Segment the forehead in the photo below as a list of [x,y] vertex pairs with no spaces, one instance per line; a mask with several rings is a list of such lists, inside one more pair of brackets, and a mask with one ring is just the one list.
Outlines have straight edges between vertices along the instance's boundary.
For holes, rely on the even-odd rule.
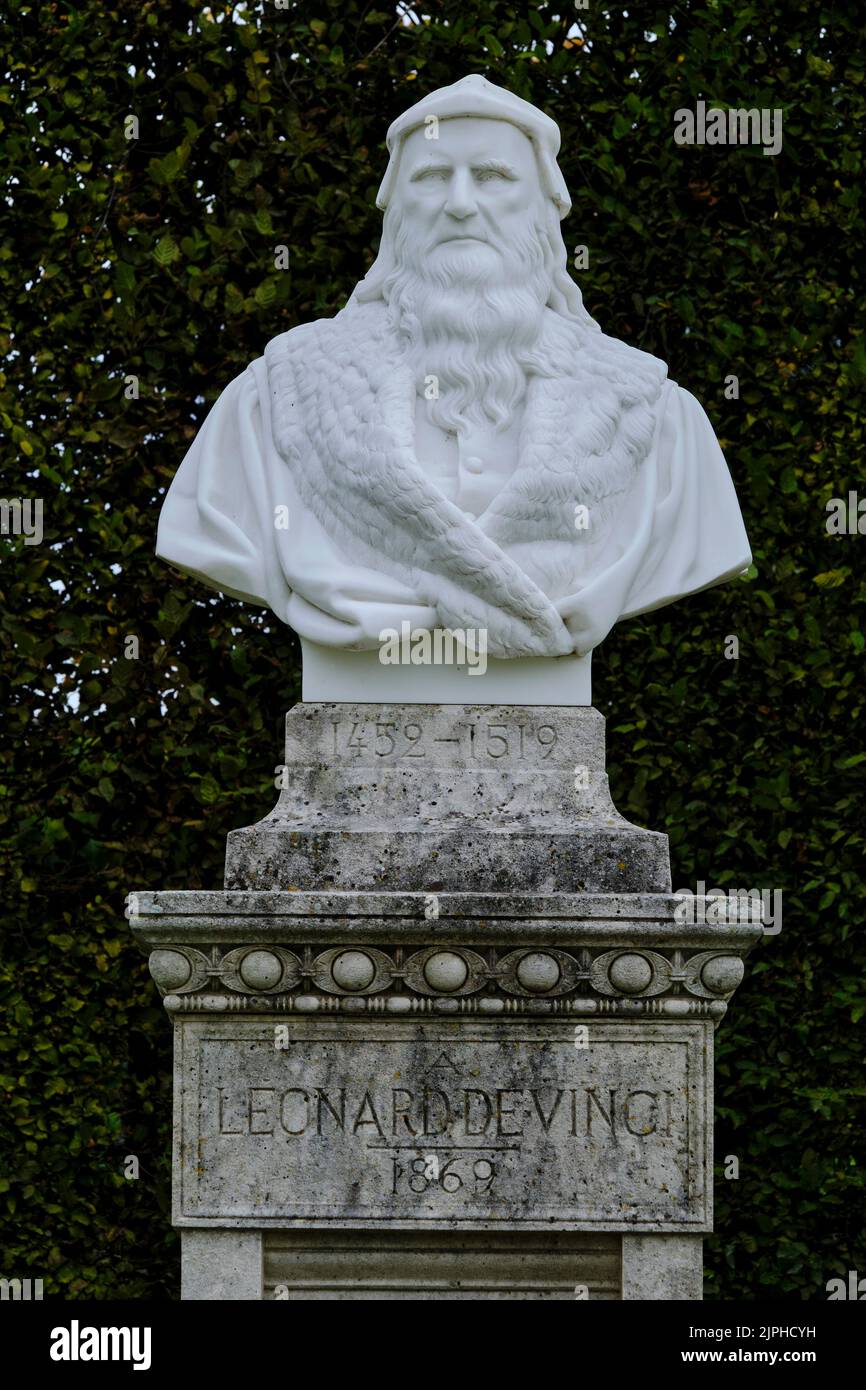
[[438,121],[438,139],[427,138],[426,127],[418,127],[409,133],[404,142],[402,166],[413,168],[424,162],[451,163],[478,163],[486,159],[497,158],[508,162],[518,175],[527,176],[537,172],[534,149],[530,138],[515,125],[503,120],[478,117],[456,117]]

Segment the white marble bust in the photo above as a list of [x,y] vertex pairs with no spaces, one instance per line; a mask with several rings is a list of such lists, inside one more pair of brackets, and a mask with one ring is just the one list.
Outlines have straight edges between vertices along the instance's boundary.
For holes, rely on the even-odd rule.
[[[571,204],[558,164],[559,127],[534,106],[474,75],[429,95],[393,122],[386,139],[391,159],[376,202],[385,212],[379,257],[338,315],[283,332],[223,391],[181,465],[161,509],[157,554],[227,594],[268,607],[303,640],[304,699],[590,704],[589,655],[617,622],[739,575],[752,560],[734,489],[711,425],[696,399],[669,379],[664,362],[602,333],[583,307],[559,227]],[[383,664],[385,633],[415,634],[444,629],[483,635],[461,665]]]

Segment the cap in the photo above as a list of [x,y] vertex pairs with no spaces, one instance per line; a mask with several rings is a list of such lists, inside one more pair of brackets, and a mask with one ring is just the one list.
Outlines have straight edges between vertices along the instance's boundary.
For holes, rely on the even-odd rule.
[[542,187],[557,207],[561,219],[570,211],[571,202],[566,185],[556,160],[561,141],[558,124],[532,104],[476,73],[429,94],[400,115],[390,126],[386,138],[390,159],[376,199],[378,208],[385,210],[390,202],[396,179],[403,139],[413,130],[426,124],[426,117],[435,116],[441,120],[462,117],[478,117],[508,121],[524,132],[533,143],[538,163]]

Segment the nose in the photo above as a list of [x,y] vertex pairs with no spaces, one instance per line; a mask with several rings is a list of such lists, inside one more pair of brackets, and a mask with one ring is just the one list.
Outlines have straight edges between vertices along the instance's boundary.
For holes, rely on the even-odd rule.
[[454,171],[444,209],[447,214],[459,220],[463,220],[473,215],[477,210],[477,203],[474,186],[470,171],[465,168],[460,168]]

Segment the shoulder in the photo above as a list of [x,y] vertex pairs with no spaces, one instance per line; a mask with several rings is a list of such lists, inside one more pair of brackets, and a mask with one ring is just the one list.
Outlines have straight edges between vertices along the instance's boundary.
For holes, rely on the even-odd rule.
[[691,392],[674,381],[668,380],[664,402],[666,420],[682,427],[688,426],[701,432],[715,433],[713,425],[702,403]]
[[227,418],[255,407],[258,394],[257,368],[263,359],[256,359],[226,384],[209,406],[202,429],[224,428]]
[[333,317],[323,318],[304,323],[276,336],[268,342],[264,354],[266,360],[270,361],[293,356],[296,352],[304,352],[318,348],[329,349],[346,341],[356,341],[360,338],[377,336],[385,325],[386,314],[383,304],[350,304]]
[[614,379],[625,385],[627,394],[634,393],[639,397],[662,405],[667,396],[670,382],[667,364],[660,358],[623,340],[601,332],[586,340],[586,349],[595,359],[601,368],[608,371]]
[[567,377],[576,378],[583,389],[603,390],[605,386],[621,399],[624,405],[640,403],[657,405],[667,382],[667,366],[663,360],[603,331],[594,323],[585,323],[548,310],[543,321],[542,350],[547,357],[548,363]]
[[321,319],[298,325],[272,338],[266,345],[263,356],[265,361],[269,363],[291,356],[295,351],[326,336],[328,325],[333,323],[333,319]]

